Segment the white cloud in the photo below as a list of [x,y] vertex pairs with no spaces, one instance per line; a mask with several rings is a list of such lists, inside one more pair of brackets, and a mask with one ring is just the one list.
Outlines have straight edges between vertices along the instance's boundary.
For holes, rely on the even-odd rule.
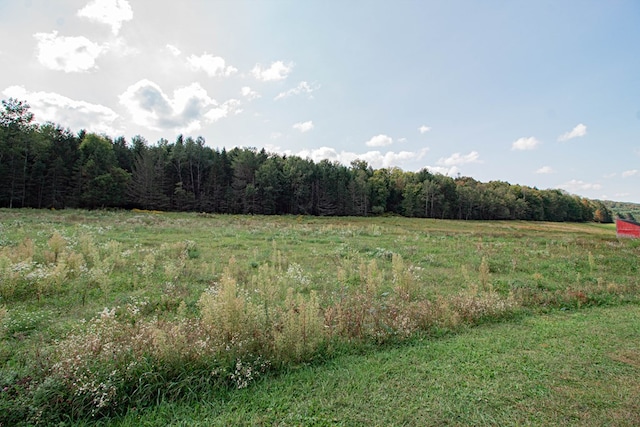
[[108,53],[120,56],[127,56],[136,55],[141,53],[140,49],[139,49],[128,44],[126,40],[122,37],[117,37],[103,45],[104,53]]
[[540,168],[534,173],[539,174],[550,174],[554,173],[553,169],[549,166],[544,166]]
[[[273,140],[281,138],[283,135],[282,133],[278,132],[272,132],[270,136],[270,139],[274,139]],[[274,151],[278,151],[280,150],[276,150]]]
[[281,61],[277,61],[272,63],[270,67],[265,69],[260,64],[256,64],[252,70],[252,73],[256,79],[263,81],[276,81],[285,79],[291,71],[293,67],[293,63],[285,64]]
[[115,124],[119,118],[117,113],[105,106],[71,99],[59,94],[50,92],[31,92],[20,86],[12,86],[7,88],[2,92],[4,96],[11,97],[22,100],[26,100],[29,104],[37,122],[43,123],[48,121],[53,122],[77,131],[81,129],[97,133],[105,133],[111,136],[121,131]]
[[372,167],[377,168],[383,167],[384,168],[393,166],[401,163],[407,161],[414,159],[416,155],[414,152],[403,151],[399,152],[395,152],[389,151],[384,154],[377,151],[370,151],[361,156],[361,158],[369,163]]
[[627,177],[636,176],[639,172],[639,171],[635,169],[633,170],[624,171],[622,174],[622,177]]
[[38,42],[37,47],[37,56],[40,63],[49,69],[67,72],[82,72],[90,70],[96,67],[96,60],[106,49],[105,47],[95,43],[83,36],[73,37],[58,36],[57,30],[50,33],[36,33],[34,36]]
[[512,150],[532,150],[536,148],[540,143],[535,137],[523,137],[518,139],[512,143]]
[[232,114],[239,114],[243,111],[240,107],[241,104],[239,100],[233,99],[229,99],[219,106],[208,111],[205,116],[209,121],[214,122],[227,117]]
[[431,129],[431,127],[424,125],[423,125],[419,127],[418,130],[421,133],[419,134],[423,134],[430,131]]
[[294,124],[292,127],[297,130],[298,130],[302,133],[308,132],[314,128],[314,125],[312,121],[305,121],[307,122],[302,122]]
[[[317,163],[325,159],[332,161],[336,161],[344,165],[350,165],[351,162],[358,159],[366,161],[372,168],[384,168],[397,166],[403,162],[413,160],[421,155],[420,153],[404,151],[400,152],[388,152],[383,154],[379,151],[370,151],[363,153],[357,153],[346,151],[339,152],[335,149],[330,147],[322,147],[312,150],[304,150],[294,154],[303,158],[309,158]],[[292,154],[290,151],[288,154]]]
[[427,166],[427,169],[432,173],[437,174],[441,174],[446,176],[450,176],[452,177],[456,175],[460,172],[459,168],[456,166],[449,167],[435,166]]
[[238,70],[234,67],[230,66],[226,66],[226,62],[223,58],[205,53],[200,56],[192,55],[187,58],[187,61],[191,69],[198,71],[203,71],[211,77],[222,76],[226,77],[236,73]]
[[241,88],[241,95],[249,100],[251,100],[256,99],[261,97],[259,93],[253,90],[250,87],[246,86]]
[[581,137],[586,135],[587,133],[587,127],[583,124],[579,124],[570,131],[565,133],[558,138],[558,141],[564,142],[577,137]]
[[116,35],[118,34],[123,22],[132,20],[133,16],[133,10],[127,0],[93,0],[77,12],[77,16],[86,18],[92,21],[102,23],[111,26],[112,33]]
[[565,190],[572,192],[593,190],[600,190],[602,187],[602,185],[595,183],[589,183],[579,180],[574,179],[563,184],[558,187]]
[[280,93],[273,99],[277,100],[291,96],[298,95],[303,93],[310,94],[319,88],[319,86],[313,86],[309,85],[306,81],[302,81],[296,87]]
[[180,49],[173,45],[169,44],[167,44],[166,47],[173,56],[180,56],[182,52],[181,53]]
[[348,164],[349,161],[343,161],[341,158],[341,154],[337,152],[334,148],[324,146],[317,149],[309,150],[303,150],[296,153],[290,151],[286,154],[292,155],[296,155],[302,158],[309,158],[317,163],[325,159],[332,161],[337,161],[343,164]]
[[200,129],[202,120],[213,122],[225,117],[233,113],[239,113],[240,100],[231,99],[220,105],[208,95],[205,89],[197,83],[175,90],[172,97],[167,96],[155,82],[144,79],[130,86],[119,97],[120,103],[128,109],[133,118],[134,122],[154,130],[174,130],[186,133]]
[[457,153],[452,154],[449,158],[441,158],[436,162],[440,166],[448,166],[448,167],[471,163],[480,163],[479,157],[479,153],[477,151],[473,151],[468,154],[464,155]]
[[370,140],[366,142],[366,145],[370,147],[378,147],[387,146],[393,144],[393,139],[387,135],[381,134],[371,138]]
[[420,159],[424,158],[430,149],[427,147],[420,149],[419,152],[417,154],[417,160],[422,160]]

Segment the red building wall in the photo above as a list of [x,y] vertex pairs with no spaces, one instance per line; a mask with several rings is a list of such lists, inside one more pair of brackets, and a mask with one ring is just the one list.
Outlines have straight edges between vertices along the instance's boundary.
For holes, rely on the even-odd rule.
[[616,228],[618,237],[625,237],[640,238],[640,224],[631,221],[616,219]]

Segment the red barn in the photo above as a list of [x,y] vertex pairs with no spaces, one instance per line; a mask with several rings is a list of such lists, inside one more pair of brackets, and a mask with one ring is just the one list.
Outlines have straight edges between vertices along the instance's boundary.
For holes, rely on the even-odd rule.
[[628,220],[620,219],[616,219],[616,224],[617,236],[621,237],[640,238],[640,223]]

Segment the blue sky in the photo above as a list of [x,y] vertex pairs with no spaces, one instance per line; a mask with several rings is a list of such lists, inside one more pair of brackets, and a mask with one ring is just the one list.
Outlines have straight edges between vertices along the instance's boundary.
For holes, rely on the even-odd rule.
[[13,97],[29,101],[38,121],[53,121],[77,131],[82,128],[114,137],[141,135],[153,144],[163,137],[173,142],[178,134],[204,137],[211,147],[250,146],[319,160],[326,157],[347,164],[359,157],[375,168],[396,166],[408,171],[426,168],[452,176],[470,176],[482,181],[499,180],[542,188],[561,188],[584,197],[640,203],[640,4],[637,0],[571,1],[288,0],[54,0],[0,0],[0,92],[2,99]]

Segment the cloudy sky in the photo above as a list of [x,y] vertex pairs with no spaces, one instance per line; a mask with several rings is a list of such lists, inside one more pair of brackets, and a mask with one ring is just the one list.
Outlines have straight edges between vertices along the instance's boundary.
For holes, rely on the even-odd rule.
[[640,202],[640,3],[636,0],[484,0],[180,0],[0,0],[0,97],[28,100],[39,122],[52,121],[76,131],[80,129],[126,138],[141,135],[153,144],[163,137],[173,142],[178,134],[204,137],[210,147],[265,147],[268,151],[345,162],[360,158],[375,168],[397,166],[405,170],[429,169],[453,176],[471,176],[482,181],[499,180],[542,188],[561,188],[584,197]]

